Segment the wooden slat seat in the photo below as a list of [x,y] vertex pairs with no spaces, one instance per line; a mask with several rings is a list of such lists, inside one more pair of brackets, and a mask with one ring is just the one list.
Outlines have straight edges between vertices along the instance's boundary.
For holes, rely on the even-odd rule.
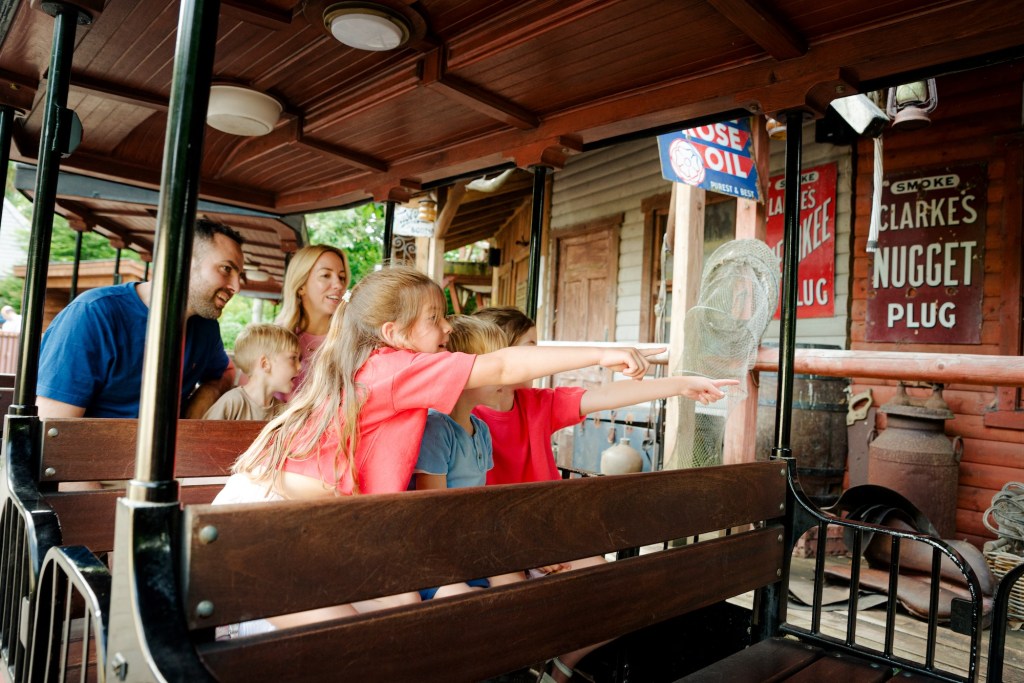
[[[42,420],[42,438],[40,480],[45,500],[57,512],[63,545],[84,545],[97,554],[112,550],[116,500],[124,493],[121,487],[94,490],[54,491],[54,485],[118,481],[130,478],[134,469],[137,421],[133,419],[55,418]],[[175,474],[178,479],[227,476],[234,460],[249,446],[265,423],[252,421],[179,420],[177,433]],[[198,483],[181,487],[181,499],[184,504],[209,503],[221,488],[219,484]]]
[[[478,680],[655,623],[780,580],[784,559],[782,527],[776,523],[787,495],[784,468],[772,462],[736,466],[473,489],[371,496],[320,503],[286,503],[245,506],[189,506],[185,512],[187,578],[185,598],[189,627],[196,630],[200,655],[219,680],[453,680]],[[212,626],[343,603],[578,558],[731,528],[749,530],[660,552],[460,596],[233,641],[201,642]],[[344,656],[325,656],[344,643]]]

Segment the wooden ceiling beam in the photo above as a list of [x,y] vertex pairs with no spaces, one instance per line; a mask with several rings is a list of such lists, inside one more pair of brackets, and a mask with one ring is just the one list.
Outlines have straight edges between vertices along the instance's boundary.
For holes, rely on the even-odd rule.
[[115,240],[111,239],[112,234],[123,246],[118,248],[135,246],[135,251],[153,253],[153,245],[152,241],[136,235],[130,230],[110,219],[93,213],[88,206],[77,202],[66,200],[59,200],[58,205],[66,212],[76,216],[95,231],[99,232],[98,228],[102,227],[110,234],[104,235],[113,244]]
[[426,54],[423,59],[421,80],[424,86],[489,117],[521,130],[537,129],[540,123],[539,117],[517,104],[477,86],[473,85],[447,73],[442,52],[438,49]]
[[299,146],[321,155],[345,162],[360,169],[380,173],[386,173],[389,167],[387,162],[377,158],[338,146],[316,140],[302,135],[295,143]]
[[775,59],[780,61],[800,57],[808,51],[806,41],[791,25],[764,6],[759,0],[706,0],[709,4]]
[[[365,197],[370,187],[392,186],[401,177],[419,177],[428,182],[508,161],[502,150],[511,150],[572,132],[588,143],[742,109],[761,113],[762,103],[735,94],[760,92],[784,107],[807,107],[808,82],[831,83],[841,75],[865,84],[893,77],[1019,47],[1024,24],[1024,15],[1007,13],[999,0],[977,0],[966,4],[942,5],[874,27],[869,31],[842,34],[812,45],[804,56],[782,62],[762,60],[666,82],[546,115],[537,130],[494,130],[437,150],[427,150],[393,162],[387,175],[353,178],[277,195],[277,211],[292,212],[326,208]],[[907,45],[907,34],[928,37],[915,45]]]
[[[117,182],[122,182],[130,178],[133,184],[151,189],[160,189],[160,170],[141,164],[121,161],[105,156],[90,154],[79,150],[66,159],[62,161],[62,170],[75,171],[88,175]],[[205,178],[200,184],[198,198],[213,201],[223,201],[247,208],[276,213],[274,197],[266,193],[233,185],[228,185]]]
[[168,108],[168,99],[161,95],[127,87],[121,84],[81,74],[72,73],[70,87],[76,91],[110,100],[142,107],[156,111],[167,112]]
[[221,13],[223,17],[235,19],[263,27],[278,30],[285,28],[291,25],[295,14],[291,11],[271,6],[255,0],[221,0]]
[[[531,3],[525,7],[520,3],[507,4],[502,14],[489,9],[487,20],[469,30],[462,32],[461,36],[453,39],[448,45],[449,62],[452,68],[462,68],[508,51],[543,34],[619,3],[620,0],[560,0],[559,2]],[[495,3],[494,7],[503,7]]]

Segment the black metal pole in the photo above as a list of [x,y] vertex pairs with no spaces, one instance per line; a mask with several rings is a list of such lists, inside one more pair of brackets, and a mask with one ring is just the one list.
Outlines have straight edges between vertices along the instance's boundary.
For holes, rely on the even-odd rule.
[[[12,136],[15,110],[12,107],[0,105],[0,174],[3,180],[2,186],[6,188],[7,175],[10,158],[10,147]],[[0,215],[2,215],[2,208],[0,208]]]
[[534,174],[531,213],[531,228],[527,286],[526,303],[526,314],[536,322],[539,294],[541,246],[545,197],[547,175],[553,170],[548,166],[534,166],[532,170]]
[[77,297],[78,289],[78,284],[83,236],[83,232],[75,229],[75,242],[74,257],[69,297],[69,303],[73,301]]
[[784,207],[784,244],[778,381],[774,457],[790,457],[792,415],[791,409],[794,387],[794,366],[796,335],[798,278],[798,262],[800,235],[800,186],[803,114],[799,111],[786,113],[787,134],[786,145]]
[[143,281],[149,281],[150,262],[145,260],[144,264],[144,268]]
[[392,249],[393,235],[396,207],[396,203],[389,200],[385,202],[385,215],[382,258],[383,264],[388,265],[392,256]]
[[61,157],[60,137],[62,113],[66,110],[76,26],[80,15],[76,8],[55,3],[47,6],[54,12],[54,38],[48,77],[35,187],[33,215],[28,251],[25,287],[22,306],[22,326],[14,401],[8,412],[13,415],[37,415],[35,405],[39,350],[57,184]]
[[113,275],[113,284],[117,285],[122,283],[122,279],[120,271],[121,263],[122,249],[117,247],[116,251]]
[[172,502],[177,499],[177,482],[173,479],[177,421],[179,413],[183,338],[193,235],[205,125],[218,27],[219,0],[195,0],[182,4],[174,62],[154,248],[154,263],[141,390],[137,440],[135,476],[128,484],[127,497],[133,501]]

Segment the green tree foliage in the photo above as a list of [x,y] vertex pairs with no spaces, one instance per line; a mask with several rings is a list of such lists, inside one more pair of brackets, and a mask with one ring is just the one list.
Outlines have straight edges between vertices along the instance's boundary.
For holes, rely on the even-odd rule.
[[382,261],[384,220],[383,207],[377,204],[369,203],[350,209],[306,215],[306,220],[310,244],[329,244],[346,251],[352,271],[352,284],[356,283],[365,274],[371,272]]

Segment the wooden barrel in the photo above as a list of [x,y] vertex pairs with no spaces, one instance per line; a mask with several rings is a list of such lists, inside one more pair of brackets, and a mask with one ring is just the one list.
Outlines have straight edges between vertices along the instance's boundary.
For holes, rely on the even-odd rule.
[[[849,379],[814,375],[795,375],[793,396],[790,446],[797,463],[798,476],[804,492],[819,505],[829,505],[842,493],[842,484],[847,463],[848,445],[846,419],[848,408],[848,395]],[[774,445],[778,374],[761,372],[758,394],[757,434],[757,459],[767,459]],[[805,348],[838,348],[812,345],[798,345]]]

